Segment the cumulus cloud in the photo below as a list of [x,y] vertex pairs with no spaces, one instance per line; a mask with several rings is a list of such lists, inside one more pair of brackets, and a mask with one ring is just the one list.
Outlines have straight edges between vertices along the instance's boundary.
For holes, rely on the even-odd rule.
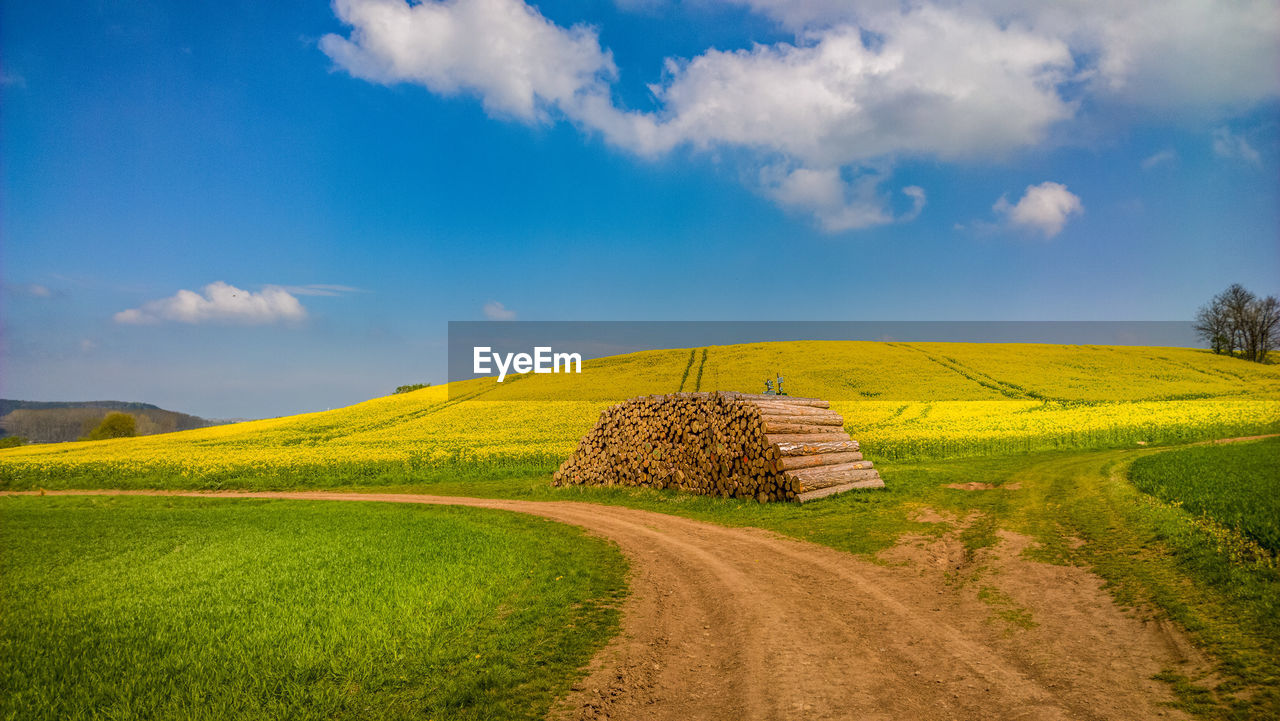
[[353,28],[350,39],[332,33],[321,38],[320,48],[338,65],[354,76],[380,83],[415,82],[443,95],[465,92],[477,94],[488,110],[528,120],[543,118],[548,107],[574,104],[579,95],[608,94],[608,81],[617,75],[611,54],[601,49],[595,30],[581,24],[567,29],[557,26],[520,0],[444,0],[410,4],[401,0],[335,0],[333,6],[338,17]]
[[[320,44],[336,66],[354,76],[379,83],[418,83],[439,94],[475,94],[491,113],[536,124],[562,116],[613,145],[646,157],[683,147],[713,151],[726,148],[751,167],[742,177],[758,179],[758,190],[784,207],[809,211],[828,231],[854,229],[911,217],[912,211],[894,217],[885,193],[867,178],[883,178],[898,159],[986,160],[1040,145],[1058,125],[1076,119],[1084,100],[1156,107],[1238,107],[1280,96],[1280,7],[1272,0],[1242,0],[1225,5],[1182,0],[1156,4],[1127,0],[1071,3],[1021,3],[1005,0],[899,2],[895,0],[737,0],[794,32],[793,40],[730,51],[709,49],[689,59],[667,58],[660,79],[649,86],[657,107],[650,113],[619,108],[611,93],[619,70],[593,27],[556,25],[522,0],[334,0],[335,14],[350,28],[349,35],[329,34]],[[925,191],[910,191],[917,213]]]
[[1224,126],[1214,131],[1212,137],[1212,147],[1215,155],[1224,158],[1241,160],[1252,165],[1260,165],[1261,157],[1257,150],[1242,136],[1234,133]]
[[178,322],[191,324],[208,323],[267,324],[285,321],[298,321],[306,318],[306,310],[293,294],[281,287],[269,286],[256,294],[219,281],[205,286],[202,293],[182,289],[173,296],[148,302],[139,307],[118,312],[113,316],[116,322],[124,324],[152,324],[164,322]]
[[1083,214],[1083,206],[1079,197],[1069,191],[1065,185],[1047,181],[1038,185],[1028,186],[1023,196],[1017,203],[1011,204],[1006,197],[1001,197],[992,208],[1004,217],[1011,226],[1040,232],[1047,238],[1055,236],[1059,234],[1071,216]]
[[1072,64],[1068,47],[1061,42],[983,20],[926,7],[899,17],[872,48],[858,27],[842,27],[807,35],[797,44],[782,43],[734,52],[711,50],[684,64],[669,64],[670,81],[657,90],[665,108],[660,130],[669,136],[669,142],[684,141],[699,146],[730,145],[782,153],[812,167],[852,164],[900,154],[955,158],[976,157],[1031,145],[1041,141],[1050,125],[1071,115],[1071,108],[1054,89]]
[[509,321],[517,319],[516,312],[505,307],[503,303],[496,301],[490,301],[483,305],[483,313],[489,320],[502,321]]
[[[1227,3],[1207,3],[1202,0],[1166,0],[1157,4],[1139,0],[1079,0],[1075,2],[1023,2],[1019,0],[930,0],[925,5],[1018,26],[1041,36],[1057,38],[1069,44],[1080,65],[1074,79],[1103,102],[1159,108],[1210,108],[1251,103],[1280,96],[1280,75],[1274,71],[1280,64],[1280,6],[1272,0],[1237,0]],[[832,26],[855,25],[879,32],[909,5],[893,0],[733,0],[799,33]]]
[[1178,157],[1177,153],[1172,149],[1164,149],[1153,154],[1144,159],[1141,163],[1141,167],[1145,170],[1149,170],[1166,165],[1170,165],[1176,162]]

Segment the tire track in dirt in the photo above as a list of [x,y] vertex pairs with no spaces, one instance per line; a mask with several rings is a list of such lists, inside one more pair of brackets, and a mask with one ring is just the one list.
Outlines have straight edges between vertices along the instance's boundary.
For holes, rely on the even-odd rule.
[[617,543],[632,565],[621,633],[590,663],[586,676],[553,711],[552,718],[575,719],[986,719],[1130,719],[1185,716],[1163,705],[1174,700],[1167,686],[1150,678],[1159,671],[1196,662],[1178,651],[1191,646],[1164,624],[1128,616],[1114,605],[1098,578],[1079,568],[1051,566],[1023,559],[1018,553],[1029,540],[1009,533],[990,561],[1016,600],[1031,609],[1040,623],[1032,629],[1014,629],[996,620],[971,585],[948,583],[946,570],[903,554],[882,563],[753,528],[732,528],[648,511],[578,502],[497,500],[405,494],[290,492],[49,491],[53,494],[138,495],[394,502],[469,506],[528,513],[579,526]]

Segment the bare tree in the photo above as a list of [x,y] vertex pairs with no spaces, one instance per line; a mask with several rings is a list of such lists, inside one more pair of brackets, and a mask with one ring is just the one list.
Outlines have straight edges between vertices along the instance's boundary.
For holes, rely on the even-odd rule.
[[1208,344],[1214,354],[1231,354],[1231,338],[1232,334],[1230,321],[1220,297],[1216,297],[1208,304],[1201,307],[1197,313],[1194,327],[1199,337]]
[[1273,296],[1261,299],[1239,284],[1233,284],[1197,311],[1194,327],[1197,333],[1210,347],[1214,353],[1240,356],[1250,361],[1265,362],[1269,351],[1276,349],[1280,339],[1280,302]]
[[1251,337],[1249,320],[1251,308],[1257,297],[1238,283],[1228,287],[1220,296],[1230,324],[1231,334],[1231,352],[1240,351],[1247,360],[1255,360],[1255,356]]
[[1270,351],[1275,350],[1280,344],[1280,303],[1275,296],[1269,296],[1255,302],[1253,316],[1253,331],[1257,346],[1256,362],[1265,362]]

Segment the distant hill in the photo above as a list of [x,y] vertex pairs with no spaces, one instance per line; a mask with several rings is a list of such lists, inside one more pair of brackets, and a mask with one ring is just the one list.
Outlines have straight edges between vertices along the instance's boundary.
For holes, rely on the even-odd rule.
[[166,410],[150,403],[114,401],[52,402],[0,399],[0,436],[22,436],[35,443],[45,443],[73,441],[85,435],[110,412],[123,412],[134,416],[139,436],[209,427],[216,423],[197,416]]
[[51,409],[84,408],[97,408],[115,411],[152,410],[162,410],[155,404],[106,400],[98,401],[58,402],[0,399],[0,417],[4,416],[15,410],[22,409],[44,410]]

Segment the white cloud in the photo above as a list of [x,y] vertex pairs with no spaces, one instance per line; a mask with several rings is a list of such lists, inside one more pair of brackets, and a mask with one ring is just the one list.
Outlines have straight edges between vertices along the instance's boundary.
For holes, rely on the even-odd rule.
[[1178,154],[1172,149],[1164,149],[1153,154],[1142,161],[1141,164],[1142,169],[1149,170],[1159,167],[1176,163],[1178,159]]
[[834,232],[865,228],[895,222],[905,222],[914,219],[922,210],[926,201],[925,191],[917,186],[905,186],[901,192],[912,200],[912,208],[896,218],[889,208],[889,200],[879,193],[882,178],[874,173],[846,180],[837,169],[814,170],[802,167],[789,170],[768,166],[762,171],[761,184],[767,195],[784,207],[812,213],[825,231]]
[[97,342],[89,338],[85,338],[80,340],[79,346],[81,353],[89,353],[95,350],[98,346]]
[[1038,185],[1028,186],[1022,198],[1015,204],[1010,204],[1006,197],[1001,197],[992,208],[1005,217],[1011,226],[1041,232],[1046,238],[1055,236],[1060,233],[1069,218],[1083,213],[1083,206],[1079,197],[1070,192],[1064,184],[1046,181]]
[[581,24],[568,29],[557,26],[520,0],[430,0],[412,5],[401,0],[334,0],[334,8],[339,18],[353,28],[350,39],[332,33],[323,37],[319,46],[335,63],[354,76],[379,83],[416,82],[440,94],[477,93],[488,110],[529,120],[542,118],[549,107],[576,103],[578,95],[608,94],[608,83],[617,73],[610,53],[602,50],[594,30]]
[[[1086,89],[1105,102],[1160,108],[1194,108],[1215,110],[1221,105],[1251,104],[1280,94],[1280,14],[1280,5],[1271,0],[1235,0],[1223,4],[1197,0],[1166,0],[1155,4],[1144,0],[1076,0],[1069,2],[1026,2],[1022,0],[933,0],[921,6],[941,8],[978,17],[989,18],[1067,43],[1080,63],[1076,79],[1086,84]],[[735,0],[797,32],[843,25],[857,25],[880,33],[905,8],[916,4],[890,0]]]
[[352,28],[349,38],[332,33],[321,38],[320,47],[338,67],[359,78],[385,84],[407,82],[422,85],[443,96],[465,92],[479,96],[489,113],[534,123],[547,121],[556,111],[587,128],[603,132],[613,143],[647,155],[669,149],[656,135],[655,123],[649,116],[621,111],[611,102],[611,84],[618,74],[610,52],[601,48],[596,31],[587,25],[560,28],[521,0],[433,0],[412,4],[402,0],[333,0],[337,17]]
[[25,77],[20,74],[11,72],[0,72],[0,86],[10,87],[25,88],[26,84]]
[[148,302],[138,308],[121,311],[114,315],[115,322],[127,324],[151,324],[169,321],[193,324],[210,322],[225,323],[266,324],[284,321],[297,321],[306,318],[306,310],[294,295],[281,287],[269,286],[257,293],[246,291],[218,280],[204,287],[203,294],[187,290],[180,290],[174,296]]
[[842,27],[808,34],[797,44],[782,43],[734,52],[709,51],[686,63],[670,65],[671,80],[657,90],[665,108],[659,132],[695,146],[731,145],[782,154],[813,167],[853,164],[901,154],[953,158],[972,158],[1037,144],[1052,124],[1071,116],[1071,107],[1055,90],[1071,66],[1071,56],[1064,42],[929,7],[898,17],[877,46],[869,47],[858,27]]
[[[1226,3],[1180,0],[1151,3],[1144,0],[1105,0],[1084,4],[1026,3],[1026,18],[1033,26],[1069,39],[1074,49],[1097,58],[1088,68],[1092,90],[1108,102],[1159,109],[1179,108],[1215,112],[1223,106],[1248,105],[1280,94],[1280,19],[1280,5],[1271,0],[1235,0]],[[996,0],[995,7],[1011,5],[1013,0]]]
[[483,313],[489,320],[502,321],[510,321],[516,319],[516,312],[505,307],[503,303],[496,301],[490,301],[483,305]]
[[306,285],[289,285],[273,286],[282,289],[294,295],[311,296],[337,296],[346,293],[354,293],[363,292],[361,289],[349,286],[329,284],[308,284]]
[[1212,134],[1212,145],[1215,155],[1224,158],[1241,160],[1252,165],[1259,165],[1261,161],[1260,153],[1242,136],[1234,133],[1225,127],[1219,127]]
[[[593,27],[560,27],[520,0],[334,0],[336,15],[351,28],[348,37],[330,34],[320,44],[337,66],[354,76],[381,83],[412,82],[444,95],[464,92],[477,95],[491,113],[533,123],[564,117],[613,145],[647,157],[681,148],[736,151],[762,193],[785,207],[809,211],[828,231],[865,227],[895,220],[873,182],[843,179],[885,175],[901,157],[983,161],[1042,144],[1058,126],[1076,119],[1082,108],[1127,105],[1223,112],[1280,96],[1280,6],[1272,0],[1242,0],[1227,4],[1180,0],[1154,4],[1133,0],[1026,3],[1003,0],[901,2],[897,0],[737,0],[795,32],[794,40],[733,51],[709,49],[689,59],[667,59],[659,82],[649,85],[658,109],[641,113],[620,108],[611,97],[618,68]],[[923,190],[912,199],[923,205]]]

